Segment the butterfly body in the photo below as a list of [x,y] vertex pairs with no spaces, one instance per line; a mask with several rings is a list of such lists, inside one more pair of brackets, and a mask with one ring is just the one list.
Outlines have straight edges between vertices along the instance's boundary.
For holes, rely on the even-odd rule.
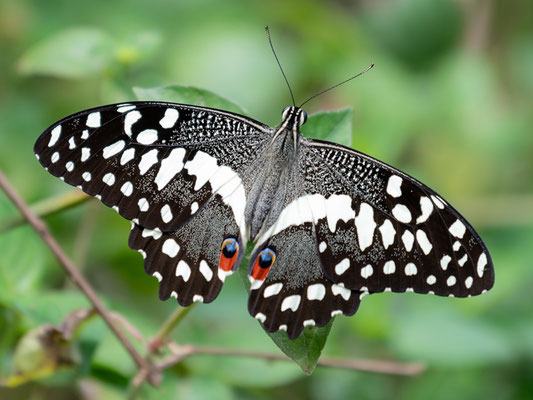
[[285,330],[291,339],[297,337],[305,326],[323,326],[336,314],[354,314],[365,294],[385,291],[429,293],[462,297],[478,294],[491,288],[495,277],[487,249],[475,231],[459,213],[432,190],[408,175],[366,155],[336,144],[302,137],[299,129],[306,119],[306,112],[296,107],[286,107],[280,125],[276,129],[235,113],[189,105],[157,102],[138,102],[105,106],[77,113],[54,124],[43,133],[34,147],[41,164],[52,174],[96,197],[132,222],[129,244],[143,255],[146,272],[160,280],[160,298],[174,297],[184,307],[195,301],[210,302],[216,298],[226,277],[241,263],[248,240],[255,242],[248,270],[251,283],[248,310],[269,331]]

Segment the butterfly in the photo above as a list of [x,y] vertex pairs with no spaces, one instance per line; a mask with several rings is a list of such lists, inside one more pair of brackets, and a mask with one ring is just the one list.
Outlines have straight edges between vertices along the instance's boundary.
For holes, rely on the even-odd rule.
[[380,161],[342,145],[304,137],[300,131],[308,116],[300,107],[290,106],[283,109],[281,125],[273,128],[245,116],[221,110],[191,105],[160,102],[132,102],[103,106],[79,112],[57,122],[44,131],[35,144],[34,151],[41,164],[53,175],[99,199],[132,223],[128,246],[142,254],[146,272],[159,280],[160,299],[175,298],[180,305],[187,306],[194,302],[211,302],[217,297],[226,278],[236,270],[242,260],[248,241],[255,242],[248,268],[250,287],[248,310],[268,332],[284,330],[291,339],[298,337],[306,326],[324,326],[337,314],[354,315],[364,295],[380,292],[412,292],[454,297],[467,297],[485,292],[494,285],[494,269],[487,248],[470,224],[448,203],[434,191],[410,176]]

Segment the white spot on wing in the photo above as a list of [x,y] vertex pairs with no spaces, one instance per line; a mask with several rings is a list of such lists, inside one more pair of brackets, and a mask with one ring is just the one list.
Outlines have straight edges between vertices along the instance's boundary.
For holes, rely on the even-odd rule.
[[141,175],[144,175],[153,165],[157,163],[158,159],[157,158],[158,151],[157,149],[153,149],[142,155],[139,165],[139,171]]
[[124,140],[120,140],[108,146],[103,149],[103,159],[107,159],[119,153],[123,150],[125,146],[125,142]]
[[160,230],[156,229],[152,230],[153,229],[144,228],[142,232],[142,237],[144,238],[152,236],[155,240],[159,239],[162,235],[162,233]]
[[160,120],[159,124],[166,129],[168,129],[173,128],[179,117],[179,111],[173,108],[167,108],[165,111],[164,117]]
[[70,137],[68,142],[69,144],[69,149],[71,150],[77,147],[76,146],[76,145],[74,137]]
[[283,286],[283,284],[281,283],[274,283],[276,284],[272,284],[265,288],[264,293],[263,291],[263,296],[266,298],[276,295],[280,292]]
[[121,157],[120,162],[121,165],[124,165],[133,159],[135,155],[135,150],[134,148],[130,148],[125,151],[124,152]]
[[391,260],[388,260],[384,265],[383,269],[383,273],[389,275],[389,274],[393,274],[396,270],[395,262]]
[[132,126],[141,118],[141,114],[138,110],[134,110],[129,112],[125,115],[124,124],[124,131],[131,139],[132,135]]
[[416,275],[417,273],[417,268],[415,264],[413,263],[408,263],[405,267],[405,275],[410,276]]
[[83,181],[84,180],[88,182],[91,180],[91,173],[87,171],[82,174]]
[[436,277],[433,275],[429,275],[426,280],[427,284],[432,285],[434,285],[436,282]]
[[89,114],[87,118],[86,125],[87,127],[96,128],[100,127],[101,123],[101,116],[100,112],[93,112]]
[[337,296],[340,295],[345,301],[349,300],[351,294],[351,290],[344,287],[345,286],[342,283],[338,284],[332,284],[331,288],[333,295]]
[[419,229],[416,233],[416,239],[422,250],[425,255],[428,255],[432,249],[432,245],[429,241],[425,232],[424,231]]
[[201,260],[199,265],[199,269],[201,273],[207,281],[211,281],[211,280],[213,276],[213,272],[205,260]]
[[326,242],[322,241],[319,245],[319,252],[322,253],[327,249],[327,246]]
[[54,146],[57,142],[59,138],[61,133],[62,127],[61,125],[58,125],[51,130],[50,135],[51,135],[50,138],[48,145],[48,147],[50,147]]
[[408,223],[411,222],[412,217],[410,212],[408,208],[404,205],[402,204],[398,204],[392,209],[392,213],[395,218],[399,221],[404,223]]
[[196,294],[197,295],[194,295],[192,300],[194,301],[192,302],[196,302],[203,303],[204,301],[204,297],[200,295]]
[[350,266],[350,260],[347,258],[345,258],[339,262],[335,267],[335,273],[338,275],[342,275]]
[[180,260],[177,265],[175,273],[176,277],[180,277],[181,276],[186,283],[189,279],[191,274],[191,270],[189,266],[184,260]]
[[395,198],[399,198],[402,194],[401,187],[402,182],[402,178],[396,175],[391,175],[388,181],[388,182],[386,190],[388,194]]
[[449,276],[446,282],[447,284],[447,286],[452,286],[456,284],[456,277],[452,275],[450,276]]
[[173,215],[169,205],[167,204],[165,204],[161,209],[160,214],[161,212],[161,217],[163,221],[163,222],[168,223],[173,219]]
[[87,161],[90,156],[91,153],[90,148],[85,147],[81,149],[81,156],[80,160],[83,162]]
[[112,173],[108,173],[103,176],[102,181],[109,186],[113,185],[115,182],[115,175]]
[[470,276],[465,279],[465,287],[468,289],[470,289],[473,283],[473,277]]
[[156,183],[159,191],[163,189],[174,177],[178,173],[182,170],[184,165],[183,161],[186,151],[182,148],[176,148],[171,151],[169,155],[161,161],[161,165],[155,179],[155,183]]
[[308,319],[310,320],[305,320],[303,321],[303,325],[304,327],[311,326],[315,326],[316,324],[316,322],[312,319]]
[[146,212],[149,208],[149,204],[147,199],[146,198],[142,198],[138,200],[138,205],[141,212]]
[[154,143],[158,140],[158,131],[154,129],[145,129],[138,134],[136,138],[136,141],[141,144],[146,145],[150,145]]
[[65,166],[67,170],[67,171],[71,172],[74,168],[74,163],[72,161],[68,161],[70,162],[67,162]]
[[266,321],[266,315],[262,313],[257,313],[254,318],[258,320],[263,323]]
[[174,239],[170,238],[165,240],[162,247],[162,252],[172,258],[176,257],[179,251],[180,247]]
[[466,228],[464,224],[458,219],[450,226],[449,231],[452,235],[458,238],[463,238]]
[[307,291],[307,296],[308,300],[317,300],[321,301],[325,297],[326,291],[326,289],[324,285],[320,283],[319,283],[308,286]]
[[468,258],[467,254],[464,254],[462,258],[458,260],[458,262],[459,266],[463,267],[466,262]]
[[423,195],[420,199],[421,215],[417,218],[416,223],[419,224],[424,222],[427,221],[433,210],[433,204],[429,198],[424,196]]
[[396,232],[390,220],[388,219],[384,221],[384,222],[379,228],[379,230],[381,234],[383,244],[385,249],[387,249],[394,241],[394,239]]
[[373,240],[374,231],[377,225],[374,219],[374,213],[373,209],[370,205],[366,203],[361,203],[359,214],[355,218],[355,225],[357,232],[359,246],[361,251],[365,250],[368,247],[372,244]]
[[406,230],[402,236],[401,238],[406,250],[409,252],[412,250],[414,242],[414,235],[408,230]]
[[294,312],[298,309],[299,305],[300,305],[301,297],[300,295],[291,295],[283,299],[281,306],[281,311],[283,312],[289,309]]
[[451,260],[451,258],[449,255],[445,255],[441,258],[440,263],[440,265],[443,270],[447,270],[449,264]]
[[58,152],[54,152],[51,157],[51,161],[52,163],[56,163],[60,158],[60,156]]
[[190,207],[191,209],[191,215],[196,213],[197,209],[198,211],[199,206],[197,202],[193,202]]
[[477,272],[480,278],[481,277],[482,277],[484,273],[484,270],[487,265],[487,257],[485,253],[482,253],[479,258],[478,260],[477,267]]
[[82,140],[84,140],[88,139],[89,135],[89,130],[85,129],[86,130],[83,130],[81,137]]
[[133,186],[131,182],[128,181],[123,184],[120,189],[123,194],[128,197],[132,194],[133,190]]
[[163,279],[162,275],[158,272],[157,271],[152,274],[158,281],[159,282],[161,282]]
[[365,279],[366,279],[371,276],[372,276],[373,272],[373,268],[372,265],[369,264],[367,265],[361,269],[361,276]]

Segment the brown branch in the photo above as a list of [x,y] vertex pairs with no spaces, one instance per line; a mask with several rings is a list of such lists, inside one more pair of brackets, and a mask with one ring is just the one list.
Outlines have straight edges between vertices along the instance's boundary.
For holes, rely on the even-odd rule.
[[98,297],[96,293],[90,284],[76,268],[72,262],[66,255],[49,231],[46,225],[43,221],[33,214],[29,207],[18,194],[0,170],[0,186],[9,198],[28,222],[51,250],[65,271],[73,281],[87,297],[95,309],[101,316],[105,322],[131,356],[136,364],[139,370],[144,371],[149,382],[156,385],[160,376],[159,371],[154,370],[153,365],[139,354],[128,339],[120,329],[113,318]]
[[[39,217],[45,217],[69,209],[85,202],[92,198],[80,190],[76,189],[64,193],[38,202],[29,206],[32,213]],[[16,227],[24,223],[25,219],[19,215],[13,217],[0,222],[0,233]]]
[[[188,345],[180,346],[169,342],[169,346],[174,353],[156,364],[156,369],[163,370],[169,368],[186,358],[192,355],[208,355],[225,356],[244,357],[262,359],[269,361],[293,361],[285,355],[256,351],[236,349],[229,349],[213,347],[204,347]],[[423,372],[426,368],[424,364],[420,363],[403,363],[391,361],[368,360],[364,359],[334,358],[320,358],[317,364],[326,367],[338,368],[378,373],[410,376],[414,376]]]

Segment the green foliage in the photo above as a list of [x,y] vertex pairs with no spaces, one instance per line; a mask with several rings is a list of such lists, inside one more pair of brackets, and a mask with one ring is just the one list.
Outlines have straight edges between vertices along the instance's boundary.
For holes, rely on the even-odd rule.
[[[279,123],[281,110],[290,101],[262,28],[268,21],[277,51],[298,100],[306,98],[374,62],[374,70],[312,101],[305,107],[310,116],[303,130],[307,136],[341,142],[396,166],[429,184],[460,210],[479,231],[492,253],[496,269],[496,287],[485,295],[469,299],[452,299],[415,295],[386,294],[367,296],[354,318],[337,317],[332,327],[307,331],[302,340],[289,342],[282,332],[269,337],[248,314],[242,282],[235,276],[229,277],[217,301],[196,307],[170,337],[180,343],[287,353],[300,364],[225,357],[193,356],[166,372],[160,389],[144,386],[131,398],[194,398],[421,399],[528,399],[532,397],[533,311],[527,296],[533,283],[530,248],[533,237],[533,135],[532,23],[530,2],[457,2],[452,0],[367,2],[325,1],[264,2],[162,1],[65,2],[28,0],[0,1],[0,167],[27,201],[36,203],[69,190],[62,182],[50,176],[35,162],[31,149],[39,133],[52,122],[78,110],[110,102],[157,99],[217,107],[246,114],[271,126]],[[153,336],[176,307],[174,301],[158,301],[156,280],[144,276],[141,257],[127,248],[128,223],[114,212],[94,202],[45,218],[60,243],[77,263],[109,307],[123,315],[147,337]],[[12,375],[15,349],[34,337],[44,324],[59,325],[72,310],[89,307],[87,301],[68,281],[40,239],[25,225],[0,232],[0,380]],[[80,389],[109,400],[124,398],[136,366],[100,319],[95,318],[83,325],[67,344],[75,349],[72,366],[48,369],[54,374],[10,389],[0,387],[0,398],[80,398]],[[307,378],[300,368],[310,372],[322,350],[325,355],[428,362],[430,371],[414,379],[320,368]],[[0,192],[0,228],[19,215]]]

